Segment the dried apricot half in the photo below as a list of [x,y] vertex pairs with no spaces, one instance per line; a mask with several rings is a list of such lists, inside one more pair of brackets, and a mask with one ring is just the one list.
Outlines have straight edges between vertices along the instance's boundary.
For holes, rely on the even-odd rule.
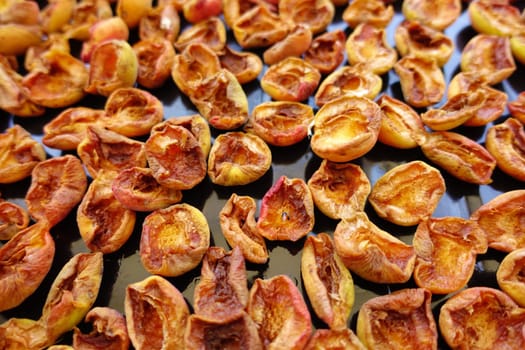
[[513,299],[518,304],[523,308],[525,305],[525,282],[522,277],[525,271],[525,248],[519,248],[507,254],[500,263],[496,272],[496,276],[499,287]]

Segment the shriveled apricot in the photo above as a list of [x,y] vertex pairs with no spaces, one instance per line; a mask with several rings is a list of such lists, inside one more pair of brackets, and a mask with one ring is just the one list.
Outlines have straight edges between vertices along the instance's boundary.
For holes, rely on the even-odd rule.
[[47,4],[41,11],[42,24],[43,28],[46,33],[51,33],[59,31],[67,24],[71,18],[73,12],[75,1],[69,0],[65,1],[61,1],[51,0]]
[[354,292],[354,286],[352,276],[335,250],[332,238],[326,233],[320,233],[314,236],[309,236],[306,238],[301,257],[301,274],[306,292],[314,310],[317,316],[321,319],[332,329],[345,329],[353,306],[355,297]]
[[513,118],[508,118],[502,123],[490,127],[487,133],[485,143],[487,149],[495,159],[498,168],[507,174],[521,181],[525,181],[525,132],[523,124],[517,119]]
[[304,60],[319,70],[320,73],[324,74],[328,74],[334,71],[344,60],[344,54],[346,35],[343,30],[339,29],[331,30],[314,37],[309,48],[303,55]]
[[419,145],[417,141],[423,137],[426,132],[422,121],[419,114],[409,105],[402,101],[383,93],[377,102],[380,107],[383,114],[381,121],[381,125],[378,137],[378,141],[384,144],[397,148],[406,149],[415,148]]
[[42,138],[42,143],[49,147],[67,151],[72,150],[76,150],[80,142],[85,138],[88,126],[96,124],[100,122],[105,112],[103,109],[96,109],[88,107],[76,106],[78,107],[69,107],[62,111],[54,118],[43,127],[44,134]]
[[257,230],[255,216],[257,208],[255,200],[251,197],[238,195],[233,193],[219,213],[219,221],[222,233],[230,246],[239,248],[242,252],[245,259],[251,262],[261,264],[265,263],[268,259],[269,255],[264,239]]
[[108,97],[116,89],[123,87],[131,87],[135,84],[138,74],[138,59],[130,44],[126,41],[117,39],[111,39],[103,42],[96,46],[92,54],[90,65],[88,82],[85,91],[91,94],[96,94]]
[[238,131],[220,134],[212,145],[208,159],[208,168],[207,172],[210,179],[213,183],[224,186],[236,186],[249,184],[261,178],[270,168],[272,157],[271,152],[264,140],[255,134]]
[[193,96],[206,77],[214,75],[220,71],[221,65],[216,52],[215,52],[206,45],[202,43],[195,43],[187,46],[180,54],[176,55],[171,74],[173,80],[182,93],[188,96]]
[[410,105],[414,107],[427,107],[440,101],[444,95],[446,87],[444,75],[435,60],[430,60],[412,55],[408,55],[401,58],[394,66],[394,70],[399,77],[402,93],[405,101]]
[[366,213],[360,211],[343,218],[337,225],[333,234],[335,251],[341,258],[346,267],[359,276],[374,283],[403,283],[409,280],[413,271],[416,257],[414,248],[391,234],[377,227],[368,217]]
[[182,191],[168,188],[161,185],[156,181],[150,168],[132,167],[123,170],[114,179],[111,186],[113,194],[122,205],[127,208],[136,211],[151,211],[163,208],[181,201],[182,197]]
[[259,216],[257,223],[257,230],[262,236],[270,240],[285,240],[296,241],[305,236],[313,229],[315,217],[314,214],[314,205],[311,193],[306,183],[301,178],[289,178],[283,175],[279,178],[265,194],[262,200]]
[[83,42],[80,57],[84,62],[88,63],[90,62],[93,51],[97,45],[107,40],[115,39],[127,41],[129,38],[129,29],[127,25],[120,16],[112,16],[112,17],[101,19],[95,22],[89,29],[89,39]]
[[430,59],[434,59],[440,67],[445,65],[451,57],[455,47],[451,38],[442,32],[415,20],[405,20],[398,25],[395,31],[394,37],[397,49],[402,56],[410,55]]
[[301,23],[293,27],[285,38],[272,45],[272,46],[264,51],[263,58],[265,64],[270,65],[277,63],[287,57],[293,56],[296,57],[301,57],[302,54],[307,51],[311,44],[312,40],[312,32],[306,24]]
[[519,8],[507,2],[481,1],[477,0],[475,1],[471,1],[468,6],[468,13],[472,27],[479,33],[503,36],[512,36],[521,32],[525,29]]
[[160,184],[169,188],[180,190],[188,189],[192,188],[202,181],[206,175],[206,162],[205,157],[199,143],[196,138],[189,130],[182,126],[178,125],[167,124],[164,128],[151,134],[145,144],[145,148],[147,160],[155,178]]
[[505,293],[497,289],[486,287],[472,287],[461,291],[450,298],[441,306],[439,317],[439,327],[441,334],[448,345],[453,348],[473,348],[486,350],[506,347],[518,349],[525,346],[525,337],[522,332],[525,324],[525,309],[521,308]]
[[296,350],[303,349],[311,335],[312,329],[311,318],[308,309],[302,296],[298,288],[287,275],[277,275],[267,279],[256,279],[250,291],[249,299],[247,309],[248,313],[256,324],[261,340],[265,344],[267,348],[284,348],[292,350]]
[[200,145],[202,151],[206,158],[208,156],[211,145],[211,133],[209,125],[205,119],[201,115],[197,114],[193,114],[191,115],[183,116],[179,116],[167,119],[163,122],[156,125],[152,128],[152,133],[162,130],[166,125],[176,125],[181,126],[189,130],[195,137]]
[[222,12],[222,0],[188,0],[190,1],[185,1],[182,9],[184,17],[188,22],[195,24],[202,21],[214,16],[219,16]]
[[233,73],[228,70],[223,68],[215,74],[208,77],[199,84],[194,94],[190,96],[190,99],[202,116],[206,118],[210,125],[219,130],[233,130],[238,128],[245,124],[248,119],[248,99],[246,94],[241,85]]
[[317,112],[314,119],[314,133],[310,141],[310,145],[314,153],[320,157],[335,162],[347,162],[362,156],[372,149],[377,140],[381,123],[382,113],[377,103],[365,97],[349,96],[344,96],[328,102],[321,107]]
[[259,56],[249,51],[237,51],[228,45],[226,45],[223,51],[219,55],[220,66],[227,69],[235,75],[240,84],[244,84],[255,80],[261,72],[263,67],[263,62]]
[[358,315],[357,326],[357,334],[359,338],[368,349],[375,349],[383,347],[405,349],[437,349],[438,337],[437,325],[432,313],[431,304],[432,293],[422,288],[406,288],[387,295],[380,296],[370,299],[363,304]]
[[496,272],[496,276],[499,287],[513,299],[518,304],[523,308],[525,305],[525,282],[522,277],[525,269],[525,248],[519,248],[507,254],[500,263]]
[[62,221],[81,200],[87,188],[87,177],[81,162],[76,156],[70,155],[58,156],[41,162],[32,170],[31,183],[25,197],[25,201],[30,215],[34,220],[45,222],[51,227]]
[[335,13],[335,8],[331,0],[280,0],[278,3],[278,12],[282,20],[291,24],[292,25],[303,24],[310,28],[310,31],[314,34],[316,34],[324,31],[333,20]]
[[23,66],[27,71],[31,71],[40,67],[45,66],[45,54],[51,51],[61,51],[65,53],[71,53],[71,46],[66,36],[61,33],[50,33],[47,39],[36,45],[29,47],[24,56]]
[[87,127],[86,135],[77,148],[77,152],[84,165],[86,166],[88,172],[93,178],[97,176],[101,170],[120,172],[119,171],[129,167],[136,166],[145,167],[147,161],[144,143],[127,137],[115,132],[104,128],[98,125],[91,125]]
[[492,182],[492,174],[496,166],[496,160],[482,145],[459,133],[450,131],[435,131],[426,135],[420,147],[425,156],[431,161],[455,177],[466,182],[477,184],[487,184]]
[[0,49],[0,53],[4,55],[23,55],[27,50],[31,46],[39,44],[42,40],[43,35],[41,27],[35,24],[31,24],[27,25],[13,22],[11,23],[0,23],[0,37],[4,38],[2,47]]
[[417,256],[413,276],[417,285],[428,290],[434,294],[446,294],[458,291],[466,285],[474,273],[477,255],[485,253],[488,247],[487,239],[483,231],[475,221],[457,217],[448,216],[439,218],[430,218],[422,220],[418,225],[413,238],[413,245]]
[[89,28],[96,22],[103,19],[109,18],[113,16],[113,12],[112,8],[107,0],[80,0],[75,5],[71,17],[68,23],[64,25],[63,30],[65,34],[68,38],[84,41],[89,40]]
[[159,88],[170,78],[172,69],[175,59],[175,50],[171,42],[167,39],[160,37],[155,37],[148,39],[143,39],[135,43],[132,47],[138,59],[138,68],[137,83],[149,89]]
[[515,100],[511,101],[507,104],[508,109],[512,117],[513,117],[519,120],[523,124],[525,124],[525,92],[520,92],[516,98]]
[[435,1],[427,0],[404,0],[402,6],[402,12],[406,19],[418,21],[435,29],[441,31],[443,31],[455,22],[461,13],[462,7],[461,0],[447,0],[436,3]]
[[174,44],[175,48],[178,52],[182,52],[188,45],[198,43],[207,45],[211,50],[217,53],[223,50],[226,44],[226,29],[223,23],[219,17],[214,16],[188,27],[181,32]]
[[144,17],[151,10],[152,6],[152,0],[117,0],[115,10],[116,15],[122,18],[125,22],[129,28],[134,28],[138,26],[142,17]]
[[167,1],[162,4],[158,3],[157,6],[151,8],[146,15],[143,16],[140,20],[138,30],[139,39],[141,40],[157,38],[164,38],[173,44],[176,40],[180,32],[181,24],[179,13],[173,1]]
[[223,14],[225,22],[228,27],[233,28],[235,21],[237,20],[245,13],[257,6],[265,6],[272,13],[278,14],[278,3],[274,0],[256,0],[252,1],[234,0],[223,0]]
[[188,306],[181,292],[165,278],[158,276],[150,276],[140,281],[127,285],[124,304],[128,332],[133,347],[138,350],[169,348],[176,348],[184,343],[184,335],[187,320],[190,314]]
[[304,350],[313,350],[336,349],[340,347],[350,350],[364,350],[366,349],[362,343],[352,330],[348,328],[342,329],[316,329],[312,335]]
[[261,88],[275,100],[286,101],[293,101],[298,102],[306,100],[317,88],[321,79],[321,74],[316,68],[302,59],[297,57],[288,57],[275,64],[270,66],[261,79]]
[[52,50],[43,54],[41,58],[41,64],[32,70],[23,78],[22,83],[23,87],[26,88],[31,100],[41,106],[53,108],[67,107],[81,100],[85,95],[84,88],[88,81],[88,71],[83,62],[66,52],[59,50]]
[[8,240],[12,238],[15,234],[24,229],[29,225],[29,215],[25,209],[14,202],[6,201],[0,199],[0,240]]
[[336,219],[340,219],[352,214],[353,212],[364,210],[367,198],[370,192],[371,188],[370,182],[366,174],[360,166],[352,163],[337,163],[324,159],[318,169],[312,175],[307,183],[312,195],[315,205],[322,213],[331,218]]
[[472,213],[470,218],[476,221],[486,234],[489,247],[504,252],[510,252],[517,249],[525,247],[525,240],[522,233],[522,223],[525,216],[525,190],[512,190],[498,195],[482,205]]
[[67,332],[71,330],[82,321],[95,302],[98,295],[103,275],[103,254],[99,252],[93,253],[79,253],[71,257],[61,269],[52,284],[44,304],[41,318],[37,321],[46,327],[48,345],[54,344],[56,340]]
[[130,87],[128,88],[120,88],[112,92],[106,100],[104,108],[105,114],[101,117],[100,122],[108,129],[116,132],[124,136],[133,137],[148,135],[153,127],[162,121],[164,115],[162,102],[150,92],[136,88]]
[[369,70],[378,75],[387,73],[394,65],[398,58],[397,51],[387,42],[386,35],[386,29],[377,27],[369,23],[364,22],[359,24],[350,35],[345,43],[345,47],[348,58],[351,65],[366,64]]
[[352,66],[344,66],[337,69],[328,75],[321,83],[314,96],[316,105],[321,107],[331,101],[344,96],[351,96],[364,97],[373,100],[379,93],[382,87],[382,78],[372,70],[372,66],[366,63],[359,63]]
[[209,321],[195,314],[190,315],[187,322],[185,337],[185,350],[196,350],[206,348],[213,348],[220,349],[231,348],[261,350],[265,349],[259,335],[256,325],[249,315],[243,311],[239,317],[230,321],[217,323]]
[[200,210],[186,203],[179,203],[166,208],[154,211],[144,219],[140,244],[140,255],[143,265],[150,273],[165,276],[179,276],[191,270],[200,264],[210,244],[210,231],[206,217]]
[[246,49],[262,47],[267,47],[285,38],[289,31],[289,26],[277,14],[272,12],[266,5],[258,5],[245,12],[233,22],[232,27],[233,33],[237,42],[242,48]]
[[118,311],[109,307],[95,307],[86,314],[84,321],[92,324],[92,330],[88,333],[84,333],[78,328],[74,327],[73,344],[74,348],[94,349],[123,350],[129,349],[130,341],[126,325],[126,321],[123,315]]
[[306,138],[308,133],[308,128],[314,117],[313,109],[309,105],[298,102],[284,101],[269,101],[258,104],[253,109],[248,123],[244,126],[244,130],[255,134],[262,138],[266,143],[276,146],[287,146],[295,144]]
[[11,318],[0,325],[0,346],[7,349],[40,349],[46,347],[47,343],[47,336],[45,327],[37,321],[25,318]]
[[221,247],[209,247],[203,259],[200,278],[199,282],[196,284],[194,292],[194,313],[199,316],[203,320],[218,323],[227,323],[241,317],[248,302],[248,291],[245,262],[242,252],[239,247],[234,247],[231,251],[227,252]]
[[511,50],[509,38],[494,35],[482,34],[478,34],[469,40],[463,49],[460,61],[460,67],[462,72],[472,72],[480,76],[490,85],[498,84],[509,77],[516,69],[516,65]]
[[124,245],[132,234],[136,220],[136,212],[126,208],[117,200],[112,191],[111,186],[117,172],[109,171],[101,171],[98,175],[91,183],[77,210],[76,216],[77,224],[80,234],[84,242],[89,249],[94,252],[111,253],[116,251]]
[[394,16],[394,10],[393,6],[388,4],[384,1],[380,0],[354,0],[345,8],[341,18],[352,28],[356,28],[360,23],[368,23],[376,27],[386,28]]
[[0,154],[2,154],[0,162],[0,183],[6,184],[16,182],[28,177],[31,173],[34,167],[40,162],[46,159],[46,154],[42,145],[34,139],[29,132],[19,125],[15,124],[0,135]]
[[0,95],[0,109],[16,116],[25,117],[35,117],[44,114],[45,108],[35,103],[31,100],[28,92],[23,88],[22,84],[23,76],[18,73],[11,65],[8,59],[3,56],[0,56],[0,91],[2,92]]
[[35,292],[45,278],[51,267],[55,253],[55,243],[50,233],[47,224],[43,222],[38,222],[20,231],[0,248],[0,293],[5,297],[0,299],[0,311],[4,311],[15,307],[19,305],[26,299]]

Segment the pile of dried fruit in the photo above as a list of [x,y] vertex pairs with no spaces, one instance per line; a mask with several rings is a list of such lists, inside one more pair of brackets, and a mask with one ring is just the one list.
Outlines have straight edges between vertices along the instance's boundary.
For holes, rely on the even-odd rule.
[[[525,136],[525,93],[520,85],[509,87],[525,62],[525,14],[512,1],[340,0],[51,0],[43,4],[32,0],[3,0],[0,4],[0,119],[0,193],[0,349],[130,349],[225,349],[367,349],[468,348],[525,348]],[[498,264],[492,281],[474,281],[477,268],[495,255]],[[437,210],[458,197],[467,202],[476,190],[478,203]],[[446,32],[461,17],[469,22],[462,32],[451,38]],[[173,107],[165,94],[183,101]],[[491,188],[491,197],[482,197],[482,188]],[[467,38],[460,48],[459,34]],[[286,249],[283,260],[276,251]],[[137,265],[125,263],[136,257]]]

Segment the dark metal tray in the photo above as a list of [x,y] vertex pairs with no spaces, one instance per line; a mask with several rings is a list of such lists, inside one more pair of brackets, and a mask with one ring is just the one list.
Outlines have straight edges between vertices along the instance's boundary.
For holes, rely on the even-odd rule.
[[[219,227],[218,214],[232,193],[249,195],[259,201],[270,187],[281,175],[308,179],[319,166],[321,161],[310,149],[308,139],[286,148],[271,147],[273,162],[270,170],[258,181],[249,185],[231,188],[214,185],[207,179],[193,189],[184,192],[182,200],[200,209],[207,217],[212,235],[211,245],[228,247]],[[142,266],[138,252],[142,221],[146,214],[139,213],[134,233],[126,244],[118,251],[104,256],[104,275],[96,306],[108,306],[123,312],[125,288],[129,284],[145,279],[149,274]],[[492,184],[479,186],[465,183],[443,172],[447,190],[434,213],[433,217],[454,216],[468,218],[471,212],[496,196],[507,191],[525,188],[524,184],[495,169]],[[62,267],[75,253],[88,251],[78,232],[74,210],[67,218],[52,229],[52,234],[56,242],[56,252],[52,269],[36,292],[17,308],[0,313],[0,324],[12,317],[38,319],[51,284]],[[287,274],[296,282],[308,303],[307,297],[303,290],[300,274],[300,259],[304,238],[296,242],[267,242],[270,255],[269,262],[263,265],[247,264],[249,287],[256,278],[267,278],[280,274]],[[372,184],[389,169],[396,165],[418,159],[427,161],[419,149],[405,150],[394,149],[378,143],[369,153],[353,162],[361,166],[368,176]],[[468,14],[464,10],[459,19],[444,32],[454,40],[456,50],[443,69],[448,82],[459,70],[460,53],[467,41],[477,34],[470,25]],[[161,88],[152,91],[164,103],[165,119],[196,113],[196,109],[189,100],[178,91],[171,79]],[[415,287],[413,281],[397,285],[384,285],[371,283],[353,275],[355,286],[355,303],[349,325],[355,332],[356,317],[362,304],[372,297],[407,287]],[[497,287],[495,272],[504,254],[490,249],[487,254],[479,256],[475,271],[468,286],[486,286]],[[0,111],[0,132],[15,124],[19,124],[31,132],[35,139],[41,140],[43,126],[59,113],[50,110],[45,116],[31,119],[17,118]],[[193,292],[200,275],[200,266],[182,276],[169,279],[183,294],[191,307],[193,300]],[[409,243],[416,227],[402,227],[391,224],[377,217],[372,208],[367,204],[366,211],[373,223]],[[523,79],[525,68],[517,62],[518,69],[511,77],[495,87],[507,93],[509,101],[515,100],[518,93],[525,89]],[[24,206],[24,197],[31,181],[27,179],[12,185],[0,185],[0,192],[3,198]],[[260,88],[258,80],[243,86],[249,98],[250,110],[260,103],[271,99]],[[392,70],[383,76],[383,93],[402,99],[398,76]],[[337,222],[316,211],[316,221],[313,233],[333,232]],[[459,132],[483,144],[488,127],[458,128]],[[388,28],[388,41],[394,47],[393,31],[403,19],[400,13],[400,1],[396,1],[396,14]],[[348,35],[351,31],[341,18],[343,8],[338,8],[334,22],[329,29],[342,28]],[[101,98],[88,97],[80,104],[95,107],[102,107],[104,102]],[[440,306],[448,296],[435,296],[433,305],[436,318]],[[314,326],[322,328],[327,327],[315,315],[310,307]],[[46,148],[49,157],[61,155],[57,150]],[[499,123],[509,116],[507,111],[494,123]],[[61,342],[67,344],[71,338],[67,334]],[[312,97],[308,103],[317,111]],[[440,349],[446,349],[444,342],[440,339]],[[220,133],[212,129],[212,138]],[[231,40],[233,46],[239,49]]]

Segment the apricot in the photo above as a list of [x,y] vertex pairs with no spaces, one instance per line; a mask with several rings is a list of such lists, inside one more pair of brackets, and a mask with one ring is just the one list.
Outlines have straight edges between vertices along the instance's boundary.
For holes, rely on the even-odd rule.
[[118,133],[104,128],[98,124],[88,126],[85,138],[81,141],[77,148],[77,154],[82,161],[88,172],[93,178],[97,177],[99,172],[104,170],[116,172],[134,166],[138,166],[145,167],[147,160],[145,146],[144,142],[139,141],[129,138]]
[[306,138],[308,134],[308,128],[314,117],[313,109],[309,105],[298,102],[284,101],[269,101],[258,104],[252,111],[250,118],[244,128],[245,131],[255,134],[264,140],[268,144],[276,146],[289,146],[298,143]]
[[490,127],[487,133],[485,143],[487,149],[491,155],[495,158],[498,168],[512,177],[521,181],[525,181],[525,132],[523,124],[517,119],[511,117],[507,119],[502,123]]
[[263,58],[265,64],[270,65],[277,63],[287,57],[293,56],[294,57],[301,57],[301,55],[307,51],[311,44],[312,40],[312,32],[306,24],[300,23],[295,26],[288,34],[285,38],[272,45],[272,46],[264,51]]
[[282,20],[293,25],[305,24],[313,34],[324,32],[333,19],[335,14],[335,8],[331,0],[280,0],[278,3],[278,13]]
[[370,220],[365,212],[357,211],[352,215],[346,216],[338,223],[333,234],[335,251],[340,257],[347,268],[352,272],[364,279],[376,283],[406,283],[410,278],[413,271],[416,257],[414,248],[391,234],[381,229]]
[[112,193],[122,205],[128,209],[136,211],[151,211],[163,208],[171,205],[180,202],[182,198],[182,191],[168,188],[161,185],[156,181],[150,168],[132,167],[123,170],[116,176],[111,185]]
[[127,41],[129,38],[129,29],[127,25],[120,16],[112,16],[112,17],[101,19],[94,23],[89,29],[89,39],[83,42],[80,54],[82,61],[89,63],[94,50],[97,45],[105,41],[114,39]]
[[402,92],[405,102],[414,107],[427,107],[439,102],[444,95],[446,87],[444,75],[436,61],[423,58],[412,55],[402,57],[394,66],[394,70],[399,77]]
[[181,32],[177,38],[174,44],[175,49],[179,52],[182,52],[188,45],[198,43],[205,44],[213,51],[217,53],[221,52],[224,48],[226,44],[226,30],[225,26],[219,17],[214,16],[208,18],[188,27]]
[[214,16],[219,16],[222,12],[222,0],[188,0],[190,1],[185,1],[182,10],[185,19],[189,22],[195,24],[202,21]]
[[12,238],[15,234],[24,229],[29,225],[29,216],[27,212],[24,208],[13,202],[5,201],[0,199],[0,240],[8,240]]
[[398,59],[398,55],[395,49],[391,47],[386,38],[386,29],[377,27],[369,23],[365,22],[358,24],[345,43],[345,47],[348,58],[351,65],[366,64],[369,70],[376,74],[381,75],[386,73],[392,68]]
[[178,125],[167,124],[163,129],[153,132],[145,143],[146,158],[155,178],[160,185],[177,190],[191,189],[201,182],[206,175],[206,160],[199,143],[195,136],[185,127]]
[[367,348],[374,348],[390,347],[408,349],[437,349],[438,337],[437,325],[432,313],[431,304],[432,293],[422,288],[405,288],[387,295],[374,297],[364,303],[358,315],[357,326],[357,334],[359,338]]
[[248,291],[245,262],[242,252],[239,247],[235,247],[230,251],[226,251],[221,247],[209,247],[203,259],[201,270],[201,277],[194,290],[194,312],[202,320],[217,323],[228,323],[243,316],[248,300]]
[[42,143],[49,147],[66,151],[76,150],[80,143],[86,136],[88,126],[100,123],[105,113],[103,109],[96,109],[88,107],[77,106],[67,108],[62,111],[43,127],[44,134],[42,138]]
[[76,206],[81,200],[87,188],[87,177],[80,159],[72,155],[64,155],[43,161],[36,165],[31,174],[31,183],[26,193],[25,200],[29,214],[34,220],[45,222],[51,227],[63,220]]
[[261,234],[257,231],[255,216],[257,208],[255,200],[251,197],[238,195],[233,193],[219,213],[219,221],[222,233],[230,246],[239,248],[242,252],[245,259],[253,263],[262,264],[268,260],[269,256],[265,241]]
[[185,116],[179,116],[167,119],[163,122],[159,123],[152,128],[152,133],[160,131],[169,125],[174,125],[181,126],[187,129],[194,135],[198,142],[205,157],[207,157],[209,153],[211,146],[211,134],[210,127],[206,120],[201,115],[197,114],[192,114]]
[[368,23],[376,27],[385,28],[391,21],[394,15],[394,10],[393,6],[388,4],[384,1],[380,0],[354,0],[345,8],[341,18],[352,28],[356,28],[360,23]]
[[130,341],[126,325],[126,321],[123,315],[118,311],[109,307],[93,307],[86,315],[84,321],[92,324],[92,330],[88,333],[83,333],[79,328],[75,327],[73,337],[73,347],[76,348],[119,350],[124,350],[129,349]]
[[320,157],[335,162],[347,162],[362,156],[372,149],[377,141],[381,123],[382,113],[377,103],[365,97],[349,96],[345,96],[329,101],[320,108],[315,115],[314,120],[314,133],[311,139],[310,144],[312,151]]
[[116,90],[111,93],[106,100],[104,107],[105,112],[100,119],[101,124],[106,128],[127,137],[135,137],[148,135],[153,127],[162,121],[164,116],[164,110],[162,102],[155,96],[151,93],[145,90],[131,87],[127,88],[123,87]]
[[2,158],[0,162],[0,183],[7,184],[16,182],[29,177],[34,167],[40,162],[46,160],[46,154],[43,146],[33,138],[29,132],[19,125],[15,124],[0,135],[0,154],[2,154]]
[[138,74],[138,59],[130,44],[123,40],[113,39],[102,42],[94,48],[90,62],[89,77],[85,91],[91,94],[98,94],[106,97],[119,88],[124,87],[131,87],[135,84]]
[[113,253],[121,248],[128,240],[134,229],[136,221],[136,212],[126,208],[117,200],[112,191],[111,186],[117,173],[110,171],[106,171],[102,170],[98,175],[89,185],[87,191],[79,205],[76,214],[77,225],[80,235],[88,249],[93,252],[101,252],[105,254]]
[[321,83],[314,96],[316,106],[321,107],[331,101],[344,96],[350,96],[363,97],[372,100],[378,95],[382,87],[382,78],[372,70],[373,66],[366,63],[359,63],[352,66],[344,66],[337,69],[328,75]]
[[38,222],[20,231],[0,248],[0,261],[2,265],[2,269],[0,272],[0,291],[5,297],[0,300],[0,311],[8,310],[19,305],[36,291],[50,270],[55,253],[55,243],[49,231],[49,228],[45,222]]
[[130,29],[137,27],[139,24],[141,19],[151,10],[152,6],[152,0],[117,0],[115,10],[117,16],[121,17]]
[[325,32],[313,38],[310,46],[303,55],[304,60],[319,70],[320,74],[328,74],[332,72],[342,63],[344,59],[346,35],[343,30],[339,29]]
[[352,163],[337,163],[324,159],[319,167],[312,175],[307,183],[312,195],[316,207],[325,215],[333,219],[341,219],[355,212],[364,210],[367,198],[370,192],[371,188],[370,182],[366,174],[360,166]]
[[306,292],[316,314],[320,318],[332,329],[345,329],[354,303],[354,286],[352,276],[335,250],[332,238],[326,233],[320,233],[315,236],[308,236],[305,241],[301,258],[301,274]]
[[160,4],[150,9],[146,15],[142,17],[139,23],[138,31],[139,39],[142,40],[158,38],[163,38],[172,44],[175,42],[180,32],[181,26],[181,21],[179,13],[174,3],[176,1],[166,1],[165,3]]
[[342,329],[316,329],[312,335],[304,350],[319,350],[335,348],[341,346],[345,349],[354,350],[364,350],[366,349],[362,343],[352,330],[348,328]]
[[303,349],[311,336],[312,328],[311,316],[303,298],[297,287],[287,275],[277,275],[267,279],[257,278],[250,290],[247,311],[255,323],[257,328],[262,342],[270,348],[284,348],[292,350],[296,350]]
[[213,183],[224,186],[237,186],[249,184],[261,178],[270,168],[272,158],[270,149],[264,141],[258,136],[254,134],[242,132],[228,132],[218,136],[212,146],[209,154],[207,172],[210,179]]
[[485,233],[488,240],[489,247],[500,251],[508,252],[525,247],[525,241],[522,236],[521,223],[525,214],[525,190],[512,190],[498,195],[482,205],[471,214],[470,219],[475,220]]
[[210,231],[206,217],[200,210],[186,203],[178,203],[166,208],[154,211],[145,218],[142,227],[139,253],[142,263],[146,270],[153,274],[164,276],[179,276],[197,267],[201,262],[210,245]]
[[468,6],[468,13],[472,27],[479,33],[502,36],[512,36],[521,32],[525,29],[519,8],[509,3],[485,1],[471,1]]
[[506,294],[500,290],[487,287],[471,287],[461,291],[451,297],[441,306],[438,323],[441,334],[448,345],[454,348],[494,349],[501,347],[522,348],[525,344],[525,338],[522,332],[525,321],[525,309],[521,308]]
[[516,98],[515,100],[511,101],[507,104],[508,109],[512,117],[519,120],[522,124],[525,123],[525,92],[520,92]]
[[389,146],[402,149],[409,149],[418,147],[418,142],[426,133],[424,125],[418,113],[409,105],[402,101],[383,93],[377,102],[383,113],[381,120],[381,124],[378,137],[378,141]]
[[262,71],[263,63],[259,56],[249,51],[235,51],[231,46],[226,45],[223,51],[219,55],[220,66],[228,70],[234,74],[240,84],[245,84],[255,80]]
[[262,200],[261,207],[257,224],[257,230],[262,236],[270,240],[285,240],[296,241],[305,236],[313,229],[315,219],[314,212],[314,203],[309,189],[306,183],[301,178],[289,178],[283,175],[279,178],[265,194]]
[[511,51],[510,40],[508,37],[502,37],[494,35],[482,34],[478,34],[469,40],[463,49],[460,60],[460,67],[462,72],[472,72],[482,77],[482,79],[490,85],[494,85],[500,83],[511,75],[516,69],[516,65]]
[[440,1],[439,3],[429,0],[405,0],[402,5],[402,12],[406,19],[418,21],[435,29],[441,31],[443,31],[455,22],[460,15],[462,10],[461,0],[450,0]]
[[149,276],[142,280],[128,285],[126,289],[124,305],[127,327],[132,345],[136,350],[143,350],[155,348],[176,348],[184,343],[184,334],[190,311],[182,293],[166,279],[160,276]]
[[321,79],[321,73],[314,67],[301,58],[290,56],[269,67],[261,79],[261,88],[275,100],[282,101],[287,101],[300,102],[306,100],[317,88]]
[[495,158],[480,144],[459,133],[451,131],[436,131],[427,134],[420,145],[420,148],[425,156],[432,162],[449,173],[451,175],[465,182],[477,184],[488,184],[492,182],[492,174],[497,164]]

